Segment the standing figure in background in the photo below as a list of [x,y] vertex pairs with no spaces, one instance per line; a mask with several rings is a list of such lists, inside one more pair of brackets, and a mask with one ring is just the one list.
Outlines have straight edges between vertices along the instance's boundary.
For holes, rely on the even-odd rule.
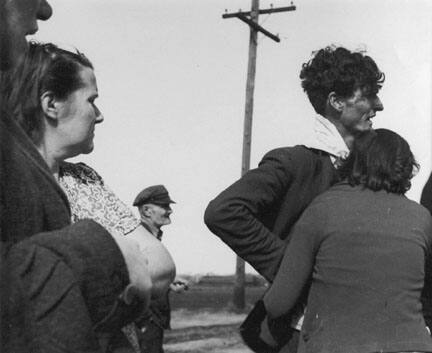
[[[205,213],[204,220],[209,229],[231,247],[235,253],[254,267],[264,277],[272,283],[284,253],[286,245],[290,239],[290,230],[303,211],[315,197],[326,190],[334,183],[339,159],[347,156],[358,134],[372,129],[372,118],[384,108],[378,96],[385,77],[372,58],[361,52],[352,52],[342,47],[330,46],[317,51],[309,62],[304,63],[300,72],[301,84],[317,114],[315,118],[315,128],[308,143],[291,147],[278,148],[266,154],[257,168],[249,171],[240,179],[219,194],[208,206]],[[291,352],[295,352],[301,321],[300,316],[294,315],[290,324],[292,337],[289,341]]]
[[[141,219],[141,223],[148,233],[161,241],[163,232],[160,227],[171,224],[170,216],[172,212],[170,204],[176,203],[170,197],[166,188],[162,185],[155,185],[146,188],[139,193],[134,200],[133,205],[138,207]],[[140,343],[143,353],[163,353],[163,342],[164,330],[169,329],[171,313],[169,298],[169,290],[165,295],[151,300],[149,309],[145,315],[138,320],[138,325],[141,329],[140,338]],[[187,289],[187,283],[179,278],[170,284],[170,290],[180,293]],[[129,236],[141,243],[139,237],[134,233]]]

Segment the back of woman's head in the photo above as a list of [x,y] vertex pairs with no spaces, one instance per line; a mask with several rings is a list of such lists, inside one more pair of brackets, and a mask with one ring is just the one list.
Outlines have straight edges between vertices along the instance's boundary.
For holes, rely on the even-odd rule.
[[43,122],[44,116],[41,105],[41,97],[44,92],[51,92],[55,98],[62,100],[66,99],[71,93],[80,88],[82,84],[80,76],[80,72],[83,67],[88,67],[93,69],[91,62],[80,52],[72,52],[58,48],[56,45],[50,43],[44,44],[30,41],[28,50],[26,55],[20,63],[14,70],[3,75],[1,91],[4,106],[14,117],[33,141],[34,143],[39,144],[43,135]]
[[418,167],[409,145],[401,136],[390,130],[384,129],[378,129],[374,131],[370,131],[358,136],[355,141],[349,157],[344,161],[338,171],[341,179],[347,180],[350,185],[361,185],[374,191],[385,190],[392,193],[403,194],[408,191],[411,185],[410,181]]

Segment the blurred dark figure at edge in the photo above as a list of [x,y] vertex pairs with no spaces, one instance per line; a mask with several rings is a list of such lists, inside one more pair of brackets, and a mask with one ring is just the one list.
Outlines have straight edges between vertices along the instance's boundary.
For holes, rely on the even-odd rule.
[[[95,333],[117,330],[142,307],[147,305],[151,286],[145,270],[147,266],[134,243],[113,238],[104,228],[92,221],[83,221],[70,226],[70,212],[67,200],[36,148],[16,123],[12,112],[5,111],[5,107],[1,103],[0,130],[0,177],[1,287],[1,352],[13,353],[88,352],[101,352]],[[2,71],[13,69],[27,49],[26,35],[35,33],[38,29],[37,20],[47,20],[53,12],[46,0],[0,0],[0,62]]]
[[432,174],[431,174],[424,187],[422,191],[420,202],[423,206],[427,208],[432,215]]
[[[423,308],[425,320],[428,327],[432,327],[432,283],[428,286],[426,285],[423,291]],[[428,209],[428,210],[432,215],[432,174],[431,174],[422,191],[420,202],[424,207]],[[428,265],[432,267],[432,264]]]

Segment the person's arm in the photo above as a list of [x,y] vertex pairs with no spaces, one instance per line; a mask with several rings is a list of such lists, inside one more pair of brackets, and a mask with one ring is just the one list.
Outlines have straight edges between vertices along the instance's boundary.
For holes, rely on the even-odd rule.
[[287,331],[290,327],[292,311],[296,306],[310,278],[319,244],[320,230],[322,229],[325,210],[316,208],[314,203],[305,210],[305,211],[293,228],[290,242],[286,249],[278,271],[271,286],[262,299],[258,301],[241,326],[240,333],[245,343],[255,352],[279,352],[282,346],[286,343]]
[[306,209],[299,220],[294,227],[291,240],[286,250],[280,266],[272,285],[263,297],[264,304],[267,314],[270,319],[276,319],[291,312],[297,303],[309,280],[313,269],[316,254],[318,250],[322,235],[322,230],[324,226],[325,212],[325,208],[318,203],[314,203]]
[[85,220],[56,231],[37,234],[25,241],[34,244],[53,252],[73,271],[81,289],[82,294],[93,323],[102,329],[109,329],[115,326],[121,327],[132,320],[138,307],[142,308],[148,306],[152,286],[148,268],[147,261],[140,251],[136,243],[123,237],[114,237],[95,221]]
[[291,165],[291,158],[287,149],[279,149],[270,152],[265,156],[257,168],[250,171],[211,201],[205,211],[204,220],[208,228],[219,237],[232,249],[267,279],[271,281],[275,274],[285,249],[285,242],[267,228],[259,219],[259,215],[268,214],[276,211],[292,180]]
[[[0,294],[1,303],[0,332],[0,346],[4,351],[17,352],[32,351],[36,347],[48,353],[62,351],[66,348],[72,351],[99,352],[99,345],[94,332],[115,332],[132,320],[149,304],[151,284],[146,262],[136,243],[123,237],[113,238],[104,228],[92,221],[83,221],[59,230],[37,234],[18,243],[4,242],[0,243],[1,259],[1,281],[6,284]],[[25,337],[31,337],[30,341]]]
[[0,334],[0,351],[5,352],[39,352],[53,353],[67,350],[75,352],[101,352],[94,330],[95,321],[91,317],[80,288],[80,284],[71,268],[54,252],[30,241],[25,240],[16,244],[0,243],[2,252],[1,261],[1,281],[3,285],[0,294],[1,299]]
[[167,291],[175,277],[176,271],[174,262],[170,254],[164,245],[156,238],[147,231],[146,231],[141,224],[130,233],[126,235],[125,239],[132,239],[137,242],[143,255],[148,259],[148,266],[153,286],[152,292],[152,297],[157,297],[162,295]]

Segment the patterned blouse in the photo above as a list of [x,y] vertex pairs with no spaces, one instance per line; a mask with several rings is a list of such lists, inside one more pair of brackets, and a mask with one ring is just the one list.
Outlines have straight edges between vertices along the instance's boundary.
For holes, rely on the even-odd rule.
[[[76,222],[83,219],[91,219],[99,223],[112,234],[121,235],[125,235],[136,229],[140,223],[129,208],[107,187],[99,174],[84,163],[73,164],[73,163],[64,162],[60,165],[59,176],[59,183],[65,192],[70,204],[72,216],[72,223]],[[140,353],[140,348],[136,334],[134,324],[128,324],[122,330],[136,353]]]
[[128,206],[123,203],[109,188],[98,173],[84,163],[72,164],[74,163],[63,162],[60,167],[59,178],[59,183],[65,192],[70,203],[72,214],[72,223],[84,219],[92,219],[99,223],[111,233],[115,233],[119,235],[125,235],[135,230],[140,223]]

